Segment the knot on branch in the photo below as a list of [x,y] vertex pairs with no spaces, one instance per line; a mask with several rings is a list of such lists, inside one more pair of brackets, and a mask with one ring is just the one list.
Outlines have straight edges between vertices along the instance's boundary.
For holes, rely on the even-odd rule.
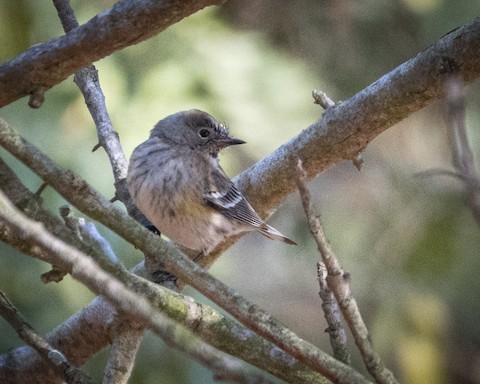
[[45,100],[44,93],[45,93],[45,89],[41,88],[36,88],[30,95],[28,104],[30,108],[36,109],[40,108],[43,104]]

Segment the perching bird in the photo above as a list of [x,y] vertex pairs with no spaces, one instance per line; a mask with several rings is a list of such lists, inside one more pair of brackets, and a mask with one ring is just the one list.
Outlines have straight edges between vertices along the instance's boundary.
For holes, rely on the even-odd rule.
[[149,139],[138,146],[131,156],[127,179],[128,188],[135,204],[146,217],[165,235],[175,242],[187,248],[207,254],[228,237],[242,232],[257,231],[269,238],[283,241],[289,244],[297,244],[264,222],[220,167],[218,157],[219,151],[228,146],[246,143],[230,136],[224,124],[220,123],[207,113],[199,110],[190,110],[176,113],[159,121],[151,132]]

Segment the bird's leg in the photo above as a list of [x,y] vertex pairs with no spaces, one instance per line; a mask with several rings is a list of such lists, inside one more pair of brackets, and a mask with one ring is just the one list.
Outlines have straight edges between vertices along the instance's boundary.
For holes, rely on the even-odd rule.
[[164,286],[167,288],[174,290],[178,290],[177,282],[178,278],[174,275],[163,269],[160,269],[152,273],[152,279],[154,283]]
[[194,262],[198,262],[201,258],[205,256],[205,252],[201,251],[203,252],[201,252],[192,259]]

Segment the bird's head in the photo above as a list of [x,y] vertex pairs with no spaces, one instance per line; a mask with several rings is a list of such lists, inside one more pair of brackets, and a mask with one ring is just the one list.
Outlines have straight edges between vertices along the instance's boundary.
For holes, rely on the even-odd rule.
[[246,143],[244,141],[230,136],[227,128],[224,124],[219,122],[207,113],[199,110],[194,109],[176,113],[165,118],[159,121],[151,132],[151,137],[157,137],[173,144],[187,146],[216,155],[222,149],[229,146]]

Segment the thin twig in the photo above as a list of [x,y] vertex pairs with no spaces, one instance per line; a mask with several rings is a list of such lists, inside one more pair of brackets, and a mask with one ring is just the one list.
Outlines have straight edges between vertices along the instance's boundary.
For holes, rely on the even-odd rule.
[[8,299],[4,292],[0,292],[0,314],[16,331],[18,335],[25,343],[31,347],[60,374],[67,383],[84,384],[88,384],[94,382],[86,374],[71,364],[61,352],[50,345],[45,339],[40,336]]
[[[320,295],[323,302],[322,306],[324,310],[325,318],[329,326],[327,331],[329,332],[330,340],[334,353],[335,358],[349,365],[350,357],[347,349],[346,340],[346,334],[338,314],[338,304],[336,298],[333,297],[331,288],[328,285],[328,276],[329,272],[328,267],[333,268],[331,267],[337,260],[329,258],[328,262],[319,263],[317,269],[317,273],[320,286]],[[314,209],[307,186],[306,176],[299,158],[298,163],[298,186],[305,211],[307,215],[312,233],[317,243],[323,259],[326,253],[324,249],[328,247],[328,243],[321,240],[317,233],[322,230],[320,220],[315,214]],[[322,273],[322,265],[328,269],[325,270],[327,277]],[[337,270],[339,265],[333,265]]]
[[271,315],[246,300],[231,288],[216,279],[173,246],[147,230],[89,186],[87,182],[71,172],[66,171],[12,129],[4,120],[0,118],[0,144],[31,169],[80,211],[107,226],[145,253],[153,255],[160,265],[164,265],[167,270],[183,280],[230,313],[243,324],[261,335],[297,359],[333,381],[341,383],[366,382],[365,378],[355,370],[341,363],[316,347],[302,339]]
[[[86,104],[95,124],[99,142],[94,148],[94,150],[100,146],[104,148],[109,158],[113,173],[116,191],[115,196],[123,202],[133,217],[143,221],[147,219],[139,217],[143,216],[135,207],[123,181],[126,177],[127,173],[128,163],[119,139],[117,132],[115,131],[107,109],[103,92],[101,88],[98,72],[94,65],[90,65],[77,71],[74,78],[77,85],[84,97]],[[68,0],[52,0],[55,5],[59,18],[66,33],[79,26],[78,22]]]
[[326,331],[329,335],[334,357],[346,364],[350,365],[351,357],[347,347],[347,338],[345,330],[342,324],[339,307],[334,295],[328,286],[327,279],[328,273],[324,263],[317,263],[317,274],[320,288],[319,295],[322,301],[322,306],[328,326]]
[[250,372],[245,363],[222,352],[205,343],[188,330],[156,311],[145,298],[129,290],[118,280],[101,269],[90,257],[65,243],[52,235],[40,224],[29,219],[20,212],[7,198],[0,190],[0,218],[14,231],[22,232],[26,242],[39,247],[46,253],[59,265],[64,265],[66,269],[70,270],[73,277],[80,281],[97,294],[104,296],[122,311],[146,324],[168,344],[188,354],[218,375],[222,376],[226,374],[231,380],[240,383],[248,383],[254,381],[260,383],[271,383],[271,381],[255,373]]
[[335,102],[331,99],[330,99],[326,93],[320,90],[316,89],[312,91],[312,96],[314,100],[314,103],[319,105],[325,110],[326,110],[335,106]]
[[465,111],[466,107],[465,98],[464,83],[460,75],[452,74],[445,82],[447,109],[447,117],[453,153],[453,163],[464,183],[468,203],[475,219],[478,225],[480,225],[480,179],[476,168],[474,156],[468,140],[468,138],[465,121]]
[[391,371],[387,369],[380,357],[375,351],[371,343],[368,330],[362,318],[358,307],[355,300],[352,295],[349,284],[349,275],[345,273],[332,250],[327,240],[322,226],[319,217],[315,212],[307,186],[307,178],[306,173],[303,168],[301,160],[297,158],[297,182],[305,212],[308,218],[312,234],[317,244],[317,246],[328,272],[327,282],[337,301],[344,317],[354,337],[356,344],[360,351],[365,364],[368,370],[378,383],[397,383]]
[[[99,143],[105,150],[109,158],[112,167],[115,183],[116,185],[121,180],[125,178],[127,173],[128,163],[117,134],[114,130],[111,120],[106,107],[105,98],[102,90],[100,84],[98,72],[93,64],[79,70],[75,74],[75,82],[83,95],[87,106],[94,121],[96,126]],[[52,0],[55,6],[60,20],[66,33],[79,26],[78,22],[70,5],[69,0]]]

